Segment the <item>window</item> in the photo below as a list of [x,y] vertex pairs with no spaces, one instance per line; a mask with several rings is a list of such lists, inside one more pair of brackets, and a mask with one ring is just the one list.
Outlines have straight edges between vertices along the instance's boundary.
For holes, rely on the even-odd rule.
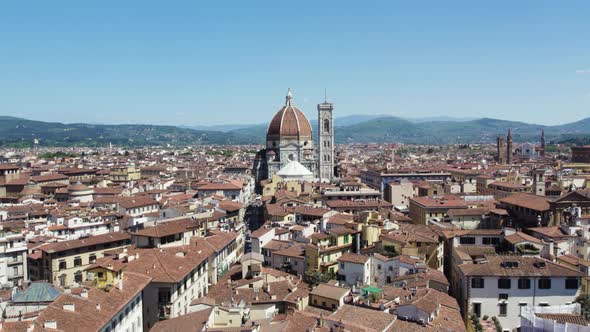
[[499,296],[499,300],[508,300],[508,294],[502,293],[500,293]]
[[471,281],[471,287],[474,288],[484,288],[484,279],[482,278],[473,278]]
[[507,314],[507,304],[505,303],[500,303],[499,306],[499,316],[506,316]]
[[578,279],[576,278],[567,278],[565,281],[565,288],[568,289],[578,289]]
[[330,132],[330,124],[328,119],[324,119],[323,123],[324,129],[325,132],[328,133]]
[[349,242],[349,235],[347,234],[345,235],[344,236],[344,244],[348,244]]
[[549,304],[545,302],[541,302],[543,303],[539,303],[540,308],[541,307],[545,307],[549,306]]
[[97,274],[99,279],[103,279],[104,277],[104,273],[102,272],[98,272]]
[[82,283],[83,280],[82,273],[81,271],[77,271],[74,276],[74,281],[77,283]]
[[77,256],[79,257],[75,257],[74,262],[74,266],[80,266],[82,265],[82,261],[81,257]]
[[340,269],[344,269],[344,263],[340,263]]
[[486,245],[495,245],[499,244],[499,239],[495,237],[484,237],[483,240],[483,244]]
[[531,285],[531,283],[530,279],[526,278],[520,278],[518,281],[518,288],[521,289],[530,289]]
[[481,315],[481,303],[473,303],[473,315],[480,317]]
[[550,289],[551,287],[551,279],[547,278],[541,278],[540,280],[539,278],[538,287],[540,289]]
[[511,287],[511,280],[506,278],[502,278],[498,279],[498,288],[503,289],[510,289]]
[[169,303],[171,298],[170,288],[159,288],[158,291],[158,302],[161,303]]
[[461,237],[460,240],[460,244],[475,244],[475,238],[473,237]]
[[527,303],[522,302],[520,303],[519,304],[519,316],[522,315],[523,308],[527,306]]
[[59,264],[59,270],[62,270],[67,269],[67,265],[66,261],[60,261]]

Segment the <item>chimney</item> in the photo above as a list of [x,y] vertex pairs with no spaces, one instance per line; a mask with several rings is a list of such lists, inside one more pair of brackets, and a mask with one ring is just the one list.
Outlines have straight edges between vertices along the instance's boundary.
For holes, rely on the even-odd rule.
[[119,290],[123,290],[123,282],[121,277],[118,282],[118,286]]
[[135,255],[135,259],[139,259],[139,253],[136,253]]
[[97,303],[96,306],[96,310],[99,311],[101,310],[101,306],[100,303]]
[[87,289],[83,289],[85,290],[82,290],[81,295],[81,297],[86,298],[88,298],[88,295],[89,293]]
[[44,322],[44,328],[47,329],[51,329],[56,330],[57,328],[57,322],[54,320],[49,320]]
[[71,303],[65,303],[63,306],[63,310],[66,311],[75,312],[75,304]]

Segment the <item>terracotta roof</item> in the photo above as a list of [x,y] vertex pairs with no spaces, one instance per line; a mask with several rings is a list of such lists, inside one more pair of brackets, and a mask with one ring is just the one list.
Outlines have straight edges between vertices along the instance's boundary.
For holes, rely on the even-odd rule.
[[559,226],[550,226],[546,227],[536,227],[528,228],[528,231],[534,233],[540,234],[547,237],[556,238],[565,238],[576,237],[573,235],[569,235],[563,232]]
[[191,313],[174,318],[169,319],[160,321],[155,324],[150,330],[150,332],[161,332],[176,331],[197,332],[201,332],[206,324],[209,318],[213,308],[208,308],[203,310]]
[[9,164],[4,163],[0,164],[0,170],[16,170],[20,169],[20,167],[14,164]]
[[556,258],[558,262],[563,262],[572,265],[577,266],[581,265],[583,266],[590,267],[590,261],[586,260],[582,258],[576,257],[570,254],[569,255],[565,255],[559,256]]
[[537,317],[556,321],[562,324],[571,324],[575,325],[586,326],[590,325],[590,321],[589,321],[582,316],[581,315],[561,313],[536,313]]
[[199,238],[190,245],[161,248],[137,249],[139,248],[128,248],[128,255],[140,254],[138,258],[130,261],[125,268],[126,272],[130,271],[142,274],[151,277],[154,282],[172,283],[176,283],[183,280],[186,276],[200,264],[206,260],[215,251],[203,239]]
[[527,242],[539,244],[543,243],[537,238],[531,236],[522,232],[517,232],[515,233],[505,237],[506,241],[512,244],[516,244],[526,242]]
[[312,140],[312,128],[306,116],[298,108],[293,105],[292,99],[288,94],[286,103],[274,116],[269,125],[267,131],[267,140],[278,140],[284,138],[292,138]]
[[380,200],[329,200],[324,203],[330,208],[379,208],[381,207],[386,208],[390,208],[394,205],[386,201]]
[[151,227],[147,227],[132,233],[134,235],[157,238],[192,231],[190,230],[195,229],[201,227],[201,222],[191,218],[184,218],[184,219],[168,221],[162,221]]
[[369,256],[358,254],[350,253],[346,253],[337,259],[340,262],[347,262],[357,264],[364,264],[369,260]]
[[199,190],[241,190],[242,188],[243,187],[230,183],[211,183],[203,185],[202,185],[196,188]]
[[206,242],[208,244],[217,252],[222,250],[229,244],[237,238],[237,233],[233,232],[212,231],[213,235],[203,238]]
[[66,180],[69,178],[68,177],[62,174],[54,173],[52,174],[48,174],[36,176],[32,176],[31,179],[34,182],[49,182],[61,180]]
[[129,197],[123,198],[119,200],[119,205],[124,208],[127,209],[131,209],[139,207],[147,206],[152,205],[158,205],[158,202],[152,199],[151,197],[147,196],[137,196],[133,197]]
[[[57,330],[64,331],[96,331],[100,330],[116,315],[138,294],[148,285],[151,279],[143,275],[125,272],[123,279],[123,289],[115,287],[108,292],[95,288],[88,289],[88,298],[72,295],[74,294],[62,294],[41,313],[35,322],[35,327],[34,331],[47,331],[43,326],[44,322],[53,320],[57,322]],[[63,308],[65,304],[73,304],[75,311],[68,311]],[[100,303],[100,307],[96,306]]]
[[275,240],[273,239],[263,246],[264,249],[274,251],[286,249],[292,245],[292,242],[288,241]]
[[[344,325],[348,325],[352,323],[356,326],[363,327],[370,327],[371,331],[385,331],[396,319],[396,317],[387,312],[366,308],[364,307],[345,304],[336,311],[330,318],[336,320],[343,321]],[[348,331],[350,329],[344,329]]]
[[499,200],[501,203],[528,208],[537,211],[548,211],[550,208],[549,204],[549,200],[544,196],[539,196],[531,194],[521,193],[516,193],[508,196]]
[[350,292],[350,289],[342,287],[335,286],[327,284],[320,284],[314,288],[310,293],[310,295],[315,295],[323,297],[330,299],[334,299],[339,300],[345,296]]
[[451,196],[450,198],[454,198],[455,199],[441,198],[434,198],[425,196],[421,197],[410,198],[410,201],[412,201],[427,208],[467,208],[470,204],[463,200],[458,197]]
[[115,242],[120,241],[130,240],[130,236],[126,233],[122,232],[113,232],[105,234],[92,236],[86,238],[66,241],[50,243],[44,245],[39,247],[39,249],[45,252],[50,253],[58,252],[100,244]]
[[306,245],[304,244],[299,243],[291,246],[285,249],[279,250],[273,252],[273,255],[277,255],[290,257],[299,258],[305,257],[305,251]]
[[[465,276],[524,276],[539,277],[549,276],[572,277],[583,277],[584,275],[580,272],[571,268],[537,257],[513,256],[485,256],[489,260],[485,263],[473,264],[464,264],[459,266],[459,268]],[[509,268],[501,265],[506,262],[517,262],[519,267]]]

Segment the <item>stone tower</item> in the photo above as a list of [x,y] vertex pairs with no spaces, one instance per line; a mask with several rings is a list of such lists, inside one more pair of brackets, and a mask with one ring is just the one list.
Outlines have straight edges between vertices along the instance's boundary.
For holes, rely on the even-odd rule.
[[498,164],[505,164],[506,160],[505,156],[506,150],[503,137],[498,136],[497,139],[497,160]]
[[537,169],[533,170],[533,186],[534,194],[540,196],[545,196],[545,170],[543,169]]
[[541,137],[541,141],[540,156],[543,157],[545,156],[545,150],[546,146],[545,139],[544,129],[542,129]]
[[507,139],[506,150],[506,158],[507,164],[512,164],[513,156],[512,138],[511,131],[512,130],[508,129]]
[[318,149],[319,178],[332,180],[334,173],[334,138],[333,115],[334,105],[325,101],[317,105],[318,113],[318,132],[319,134]]

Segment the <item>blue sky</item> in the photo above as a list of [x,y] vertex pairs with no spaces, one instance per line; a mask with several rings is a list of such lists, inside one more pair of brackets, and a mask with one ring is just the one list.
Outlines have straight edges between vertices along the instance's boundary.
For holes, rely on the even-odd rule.
[[311,117],[315,117],[315,104],[322,101],[325,87],[340,116],[354,114],[388,114],[405,117],[451,116],[458,117],[490,117],[547,124],[565,123],[590,116],[590,1],[356,1],[143,1],[16,1],[0,3],[0,114],[63,122],[140,123],[186,125],[267,122],[283,103],[287,88],[292,87],[296,104]]

